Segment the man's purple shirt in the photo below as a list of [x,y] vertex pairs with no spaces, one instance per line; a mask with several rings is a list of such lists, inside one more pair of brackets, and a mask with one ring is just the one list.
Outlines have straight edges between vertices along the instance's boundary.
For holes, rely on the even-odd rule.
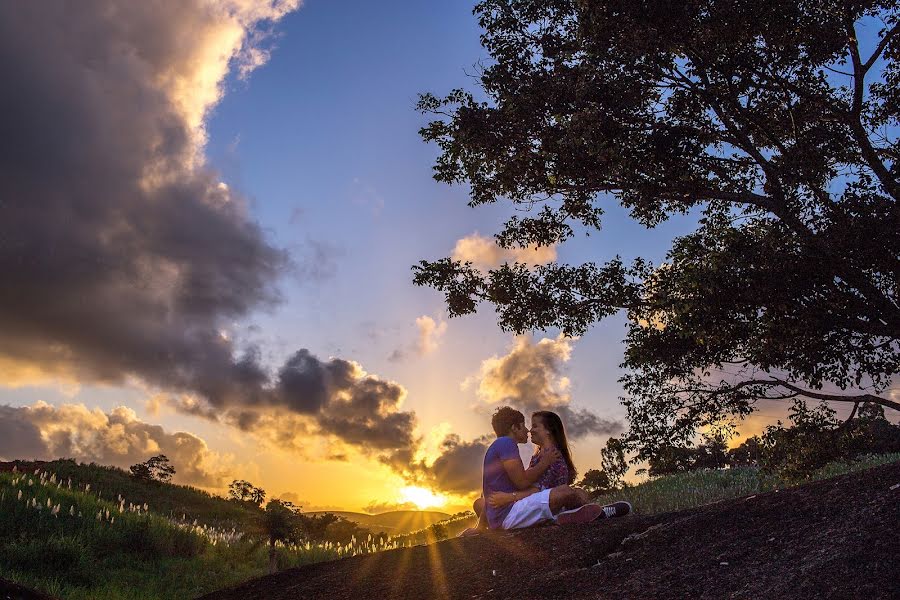
[[485,513],[488,521],[489,527],[493,529],[500,528],[505,518],[512,508],[512,504],[499,508],[493,508],[486,502],[492,492],[514,492],[518,490],[508,476],[502,464],[504,460],[516,459],[521,461],[517,443],[511,438],[504,436],[496,439],[490,446],[485,455],[483,469],[483,496],[485,500]]

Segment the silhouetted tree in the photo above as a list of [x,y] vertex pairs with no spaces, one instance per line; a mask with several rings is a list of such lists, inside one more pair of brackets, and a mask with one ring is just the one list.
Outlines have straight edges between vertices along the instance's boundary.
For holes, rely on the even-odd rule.
[[[676,239],[661,265],[639,259],[628,265],[617,256],[604,264],[505,265],[487,273],[449,258],[418,263],[413,281],[443,291],[451,316],[473,313],[480,302],[492,303],[504,331],[557,328],[567,335],[580,335],[600,319],[626,310],[629,320],[623,382],[631,429],[627,441],[645,459],[663,447],[692,443],[699,429],[751,414],[757,400],[801,397],[856,403],[866,401],[899,410],[900,404],[882,394],[900,369],[900,162],[897,121],[900,110],[900,8],[895,0],[821,0],[797,2],[628,0],[481,0],[475,8],[491,60],[479,73],[483,99],[459,89],[442,98],[423,94],[417,108],[436,117],[420,133],[442,151],[433,170],[437,181],[469,185],[471,206],[505,201],[529,215],[517,211],[495,238],[502,247],[561,244],[579,231],[599,230],[604,203],[616,201],[648,228],[687,211],[700,217],[696,231]],[[873,32],[868,44],[860,44],[860,30]],[[844,391],[823,393],[825,383]]]
[[137,479],[148,481],[170,482],[176,470],[170,463],[168,458],[162,454],[150,458],[146,462],[133,465],[130,468],[132,475]]
[[255,486],[247,480],[233,480],[229,485],[229,489],[228,494],[230,499],[246,502],[250,502],[258,506],[264,502],[266,497],[266,493],[264,489]]
[[585,490],[593,497],[597,497],[610,491],[615,488],[607,473],[603,471],[595,469],[591,469],[586,472],[581,480],[577,485]]
[[781,422],[767,427],[762,435],[752,437],[736,448],[729,452],[730,464],[737,466],[752,462],[758,464],[764,471],[775,474],[787,480],[801,480],[807,478],[818,469],[832,461],[848,461],[864,454],[878,454],[890,452],[900,452],[900,427],[887,421],[880,406],[871,404],[861,406],[856,417],[841,423],[835,418],[835,411],[825,403],[810,409],[805,402],[797,399],[789,414],[790,427]]
[[601,464],[604,472],[609,479],[610,483],[613,487],[620,487],[625,486],[624,477],[627,473],[629,468],[626,458],[626,446],[622,439],[611,437],[607,441],[605,446],[601,452]]
[[270,574],[278,571],[277,550],[277,543],[300,543],[303,533],[302,522],[297,513],[292,507],[286,505],[278,500],[271,500],[256,523],[256,530],[268,544],[269,564]]

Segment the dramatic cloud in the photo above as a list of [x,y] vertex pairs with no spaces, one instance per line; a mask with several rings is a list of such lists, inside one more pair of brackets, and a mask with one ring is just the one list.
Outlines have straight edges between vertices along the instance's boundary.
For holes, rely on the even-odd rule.
[[417,423],[415,413],[401,410],[407,392],[403,386],[368,373],[356,362],[336,358],[324,362],[303,348],[292,355],[272,378],[262,370],[256,355],[251,353],[235,363],[234,372],[240,375],[218,387],[208,389],[202,397],[187,395],[156,395],[150,403],[155,407],[163,403],[181,412],[225,423],[260,436],[279,449],[307,454],[316,447],[312,437],[323,438],[327,443],[320,457],[336,460],[346,460],[345,445],[375,457],[395,469],[402,469],[412,461],[419,444],[415,431]]
[[60,458],[72,458],[84,462],[93,462],[125,468],[159,454],[165,454],[177,470],[173,482],[211,488],[221,487],[227,482],[232,462],[209,450],[204,440],[190,433],[180,432],[168,433],[161,427],[142,422],[130,408],[119,407],[106,414],[99,409],[91,410],[81,404],[67,404],[57,407],[38,401],[31,406],[19,407],[0,405],[0,457],[6,460],[17,459],[50,460]]
[[494,239],[474,233],[457,241],[451,255],[453,259],[465,262],[471,262],[478,268],[485,271],[495,268],[505,263],[512,263],[517,262],[532,265],[546,264],[555,261],[557,256],[555,246],[516,248],[504,249],[497,245]]
[[267,56],[259,31],[298,6],[298,1],[150,2],[83,1],[0,4],[0,72],[5,91],[0,98],[0,198],[0,262],[6,293],[0,295],[0,357],[20,365],[15,372],[27,376],[25,365],[38,366],[42,373],[84,381],[122,382],[132,375],[160,388],[219,393],[250,384],[259,374],[253,365],[232,359],[236,349],[218,334],[223,324],[277,299],[272,284],[286,264],[286,255],[266,242],[260,227],[247,216],[243,199],[233,193],[203,164],[204,118],[221,97],[223,82],[231,66],[244,76]]
[[476,392],[481,399],[490,404],[509,404],[521,410],[526,414],[540,410],[550,410],[560,415],[569,436],[580,437],[590,434],[613,435],[623,431],[622,422],[603,419],[588,410],[572,408],[568,377],[563,376],[563,367],[570,359],[572,348],[572,340],[561,336],[556,339],[543,338],[535,344],[529,336],[517,336],[509,353],[502,357],[494,356],[483,361],[478,375],[467,383],[477,383]]
[[[222,84],[231,67],[242,77],[266,61],[265,32],[300,0],[140,3],[86,0],[78,3],[49,2],[0,5],[0,72],[6,92],[0,98],[0,197],[0,261],[6,293],[0,295],[0,365],[17,381],[44,376],[117,384],[136,378],[161,391],[177,410],[291,440],[312,430],[395,461],[412,453],[415,416],[399,408],[406,391],[400,385],[366,374],[357,363],[338,359],[322,362],[301,349],[273,374],[263,366],[259,349],[239,349],[226,332],[230,323],[278,299],[273,283],[288,263],[285,252],[273,247],[247,213],[244,203],[203,164],[204,118],[222,96]],[[313,243],[313,253],[327,271],[331,246]],[[310,272],[299,270],[314,279],[328,275],[325,271]]]

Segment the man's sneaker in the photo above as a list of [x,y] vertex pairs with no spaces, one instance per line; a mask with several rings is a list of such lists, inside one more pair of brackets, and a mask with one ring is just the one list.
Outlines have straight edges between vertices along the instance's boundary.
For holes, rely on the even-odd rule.
[[556,520],[557,524],[561,525],[590,522],[602,518],[610,518],[624,516],[630,513],[632,508],[630,503],[624,501],[620,501],[610,505],[602,506],[592,503],[586,504],[576,509],[562,512],[557,515]]
[[632,506],[629,502],[623,501],[619,501],[612,504],[604,506],[602,508],[605,518],[621,517],[629,514],[632,510]]

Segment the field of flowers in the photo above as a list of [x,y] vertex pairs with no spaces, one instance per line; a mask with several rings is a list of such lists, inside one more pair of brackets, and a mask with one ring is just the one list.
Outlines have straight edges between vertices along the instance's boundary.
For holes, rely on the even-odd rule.
[[[236,528],[219,528],[182,516],[175,517],[156,514],[148,504],[131,502],[120,493],[106,499],[88,484],[76,484],[50,471],[0,472],[0,572],[4,577],[64,599],[149,599],[188,598],[267,573],[268,549]],[[279,569],[398,547],[398,541],[379,542],[370,537],[342,544],[328,543],[276,546]]]

